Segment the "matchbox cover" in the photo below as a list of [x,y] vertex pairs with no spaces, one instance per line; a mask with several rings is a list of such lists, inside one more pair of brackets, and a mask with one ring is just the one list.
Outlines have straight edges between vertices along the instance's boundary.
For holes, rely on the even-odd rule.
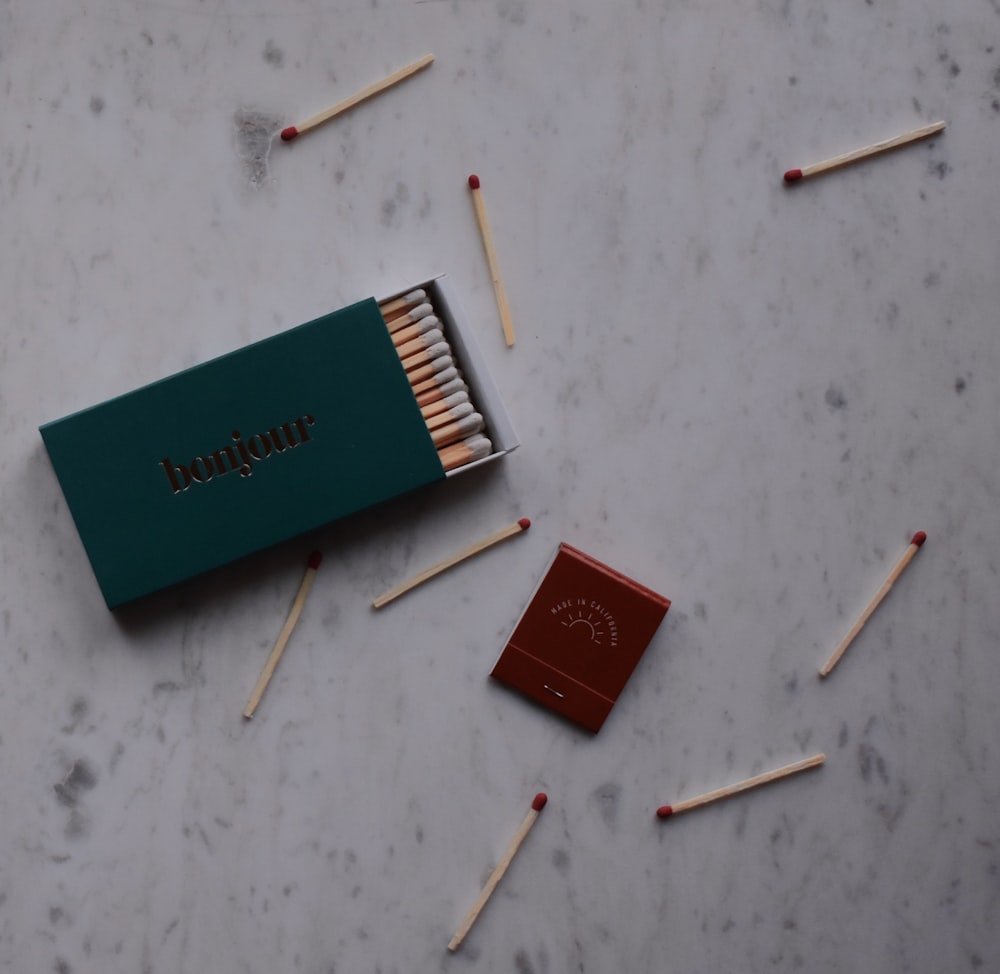
[[572,546],[562,543],[492,669],[491,676],[594,733],[599,731],[671,605],[670,600]]
[[[377,302],[370,298],[39,428],[106,603],[110,609],[447,476],[442,453],[429,428]],[[476,349],[466,367],[484,396],[485,432],[492,434],[490,460],[518,445],[499,397]],[[435,280],[427,283],[453,337],[461,334],[464,348],[475,348],[465,322]]]

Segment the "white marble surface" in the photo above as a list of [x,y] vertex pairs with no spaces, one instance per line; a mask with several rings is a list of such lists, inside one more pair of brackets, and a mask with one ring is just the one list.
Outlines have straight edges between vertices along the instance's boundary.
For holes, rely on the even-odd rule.
[[[996,971],[1000,952],[1000,604],[998,590],[1000,7],[995,0],[824,2],[426,0],[2,2],[0,6],[0,432],[0,968],[16,972],[327,972]],[[317,533],[111,617],[102,602],[37,432],[38,424],[338,307],[442,271],[456,279],[524,445],[495,467]],[[604,729],[593,739],[488,681],[489,667],[558,541],[579,546],[671,597],[674,606]],[[438,58],[430,71],[290,146],[255,147],[253,136],[300,120],[429,51]],[[524,514],[532,531],[375,615],[368,601],[413,570]],[[829,759],[821,771],[664,824],[655,807],[822,749]],[[277,633],[312,546],[327,555],[304,615],[257,719],[244,725],[240,710]],[[781,172],[943,117],[942,138],[789,190]],[[449,956],[448,940],[539,789],[551,801],[462,950]],[[464,180],[479,172],[519,335],[506,350]],[[919,528],[930,540],[830,679],[816,671]]]

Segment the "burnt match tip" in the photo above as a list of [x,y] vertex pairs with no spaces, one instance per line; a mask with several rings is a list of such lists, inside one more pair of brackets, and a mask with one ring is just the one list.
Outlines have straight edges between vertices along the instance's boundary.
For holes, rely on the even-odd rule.
[[314,551],[309,557],[308,562],[308,568],[315,570],[319,567],[322,560],[322,553],[318,551]]
[[783,178],[786,183],[793,183],[803,178],[803,174],[801,169],[792,169],[785,172]]
[[670,817],[673,813],[672,805],[664,805],[657,809],[656,814],[658,818],[663,819]]
[[924,531],[919,531],[914,534],[911,540],[911,544],[915,545],[919,548],[926,540],[927,536]]
[[475,190],[480,188],[480,180],[478,175],[473,174],[468,177],[468,183],[471,189]]
[[522,530],[527,530],[531,525],[530,519],[526,518],[520,518],[517,523]]
[[295,126],[289,126],[282,130],[280,134],[281,141],[289,142],[296,138],[299,133]]
[[535,797],[532,803],[532,809],[536,811],[542,811],[548,800],[547,795],[543,792],[539,792]]

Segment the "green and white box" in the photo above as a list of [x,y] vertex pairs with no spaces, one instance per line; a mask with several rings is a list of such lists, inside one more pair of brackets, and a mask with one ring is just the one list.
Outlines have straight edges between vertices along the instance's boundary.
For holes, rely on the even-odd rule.
[[[473,466],[445,471],[374,297],[40,427],[40,431],[108,608],[112,608]],[[480,464],[515,450],[518,439],[448,278],[440,277],[411,287],[426,290],[485,425],[493,450]]]

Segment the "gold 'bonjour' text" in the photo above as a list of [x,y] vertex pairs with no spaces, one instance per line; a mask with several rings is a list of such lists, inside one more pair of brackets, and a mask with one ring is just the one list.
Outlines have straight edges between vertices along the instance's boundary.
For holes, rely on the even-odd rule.
[[252,474],[255,461],[259,462],[299,446],[311,440],[309,428],[315,425],[315,417],[307,414],[295,420],[253,435],[244,441],[239,430],[234,430],[230,436],[233,442],[211,453],[194,457],[188,464],[176,464],[169,457],[165,457],[159,462],[175,495],[186,491],[195,483],[207,483],[230,472],[238,472],[242,478],[249,478]]

